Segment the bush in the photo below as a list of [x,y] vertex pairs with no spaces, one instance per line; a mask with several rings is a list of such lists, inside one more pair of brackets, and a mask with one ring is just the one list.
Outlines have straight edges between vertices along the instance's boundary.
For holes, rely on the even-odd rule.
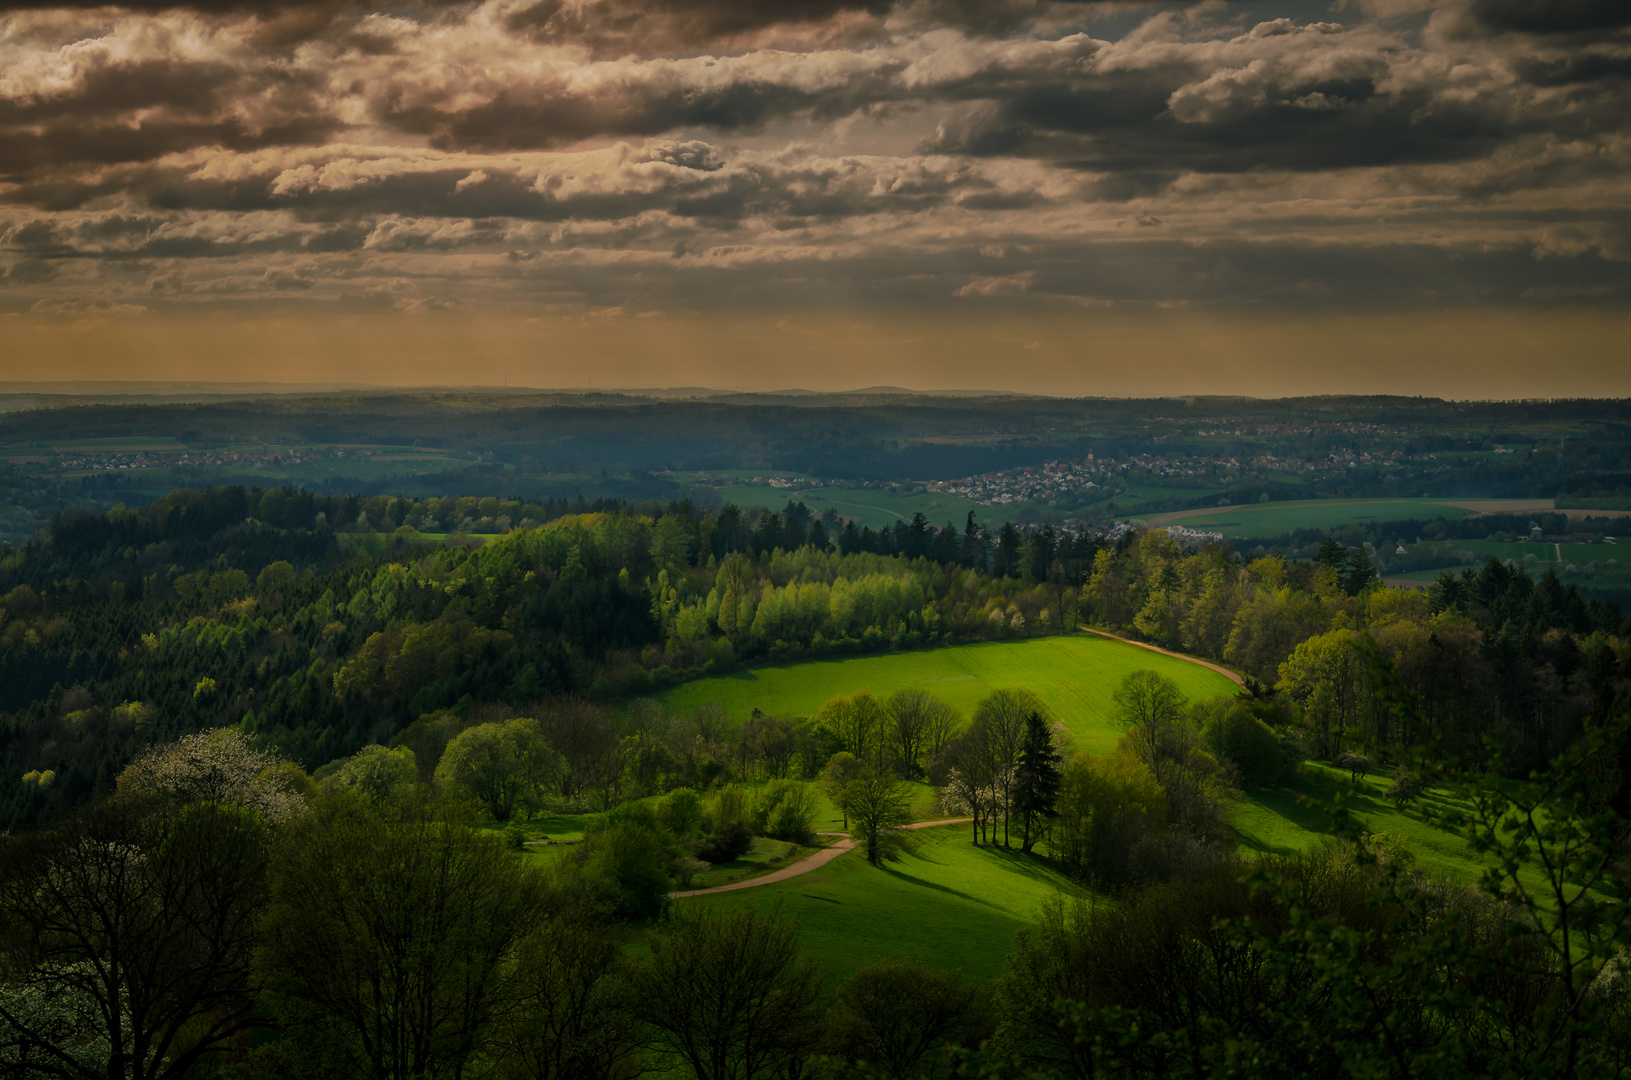
[[727,822],[702,838],[694,851],[697,857],[707,862],[716,864],[730,862],[747,853],[752,844],[753,834],[746,822],[737,820]]
[[1203,708],[1202,739],[1213,753],[1233,764],[1245,787],[1260,787],[1277,783],[1284,779],[1288,770],[1286,758],[1279,738],[1273,730],[1259,719],[1241,702],[1229,702],[1226,707]]
[[587,835],[584,842],[572,848],[574,864],[588,890],[602,903],[624,917],[639,919],[653,918],[665,911],[674,883],[670,868],[682,856],[659,831],[637,820],[608,821]]
[[1400,770],[1396,775],[1393,781],[1384,793],[1384,797],[1400,806],[1407,806],[1421,796],[1428,786],[1426,778],[1419,773]]
[[767,783],[759,794],[754,816],[754,830],[757,834],[808,845],[814,842],[815,803],[807,785],[778,780]]

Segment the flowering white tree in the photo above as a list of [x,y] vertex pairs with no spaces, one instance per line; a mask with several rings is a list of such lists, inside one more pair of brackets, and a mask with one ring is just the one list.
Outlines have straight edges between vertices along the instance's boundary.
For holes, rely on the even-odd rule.
[[275,754],[254,748],[249,735],[230,727],[189,734],[175,742],[149,748],[119,775],[117,787],[120,794],[147,795],[177,800],[182,803],[211,803],[248,809],[272,824],[286,822],[305,810],[305,803],[278,768],[283,763]]

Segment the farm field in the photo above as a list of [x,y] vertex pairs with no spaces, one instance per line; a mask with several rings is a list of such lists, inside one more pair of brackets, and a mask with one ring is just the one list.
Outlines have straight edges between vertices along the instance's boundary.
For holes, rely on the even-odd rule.
[[670,711],[687,712],[706,702],[717,702],[739,720],[756,708],[768,713],[811,716],[830,697],[866,689],[881,698],[905,688],[924,690],[946,701],[966,715],[994,689],[1020,686],[1034,691],[1071,731],[1078,751],[1102,753],[1112,749],[1120,733],[1112,721],[1111,695],[1127,673],[1147,668],[1172,678],[1192,701],[1235,693],[1235,686],[1226,676],[1192,663],[1084,632],[1073,635],[955,646],[888,655],[814,661],[742,671],[681,684],[658,696]]
[[[1477,512],[1445,501],[1416,499],[1386,500],[1328,500],[1289,502],[1224,507],[1199,512],[1181,511],[1150,518],[1151,525],[1181,524],[1185,527],[1217,531],[1230,538],[1271,538],[1302,528],[1339,528],[1348,524],[1395,520],[1440,518],[1458,520]],[[1527,510],[1534,500],[1513,500],[1514,509],[1520,504]],[[1491,501],[1489,509],[1498,505]]]
[[915,849],[876,869],[855,851],[803,876],[758,888],[678,901],[677,905],[750,903],[798,919],[805,953],[823,968],[827,989],[860,967],[889,957],[911,956],[933,967],[958,969],[977,979],[991,979],[1000,974],[1015,931],[1032,923],[1041,904],[1055,895],[1077,891],[1071,883],[1039,861],[1012,850],[971,845],[967,826],[945,826],[919,831]]

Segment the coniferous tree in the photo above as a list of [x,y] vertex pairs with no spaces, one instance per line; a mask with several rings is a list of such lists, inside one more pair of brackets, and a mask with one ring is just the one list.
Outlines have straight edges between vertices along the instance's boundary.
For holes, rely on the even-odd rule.
[[1039,837],[1041,821],[1054,817],[1061,783],[1060,755],[1054,744],[1053,734],[1043,717],[1036,711],[1027,717],[1024,741],[1015,771],[1013,803],[1022,823],[1022,851],[1029,853]]
[[1339,569],[1343,566],[1347,558],[1347,551],[1343,544],[1333,537],[1327,537],[1321,544],[1314,560],[1317,564]]
[[1352,596],[1357,596],[1375,577],[1374,564],[1363,546],[1358,546],[1348,551],[1344,565],[1339,570],[1339,579],[1345,591]]

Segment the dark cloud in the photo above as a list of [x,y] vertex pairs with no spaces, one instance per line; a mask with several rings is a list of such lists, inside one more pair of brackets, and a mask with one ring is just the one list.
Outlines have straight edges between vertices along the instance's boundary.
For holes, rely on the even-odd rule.
[[1375,18],[1287,0],[1230,8],[1073,4],[1051,0],[690,0],[653,6],[628,0],[471,0],[374,12],[333,3],[74,10],[56,4],[6,16],[0,51],[0,267],[9,301],[59,313],[107,283],[170,303],[295,302],[402,311],[492,296],[593,307],[858,300],[929,305],[1503,303],[1623,302],[1631,259],[1625,176],[1631,161],[1631,43],[1621,5],[1448,0],[1428,19]]
[[662,55],[714,48],[723,41],[779,27],[819,25],[849,15],[880,17],[892,7],[891,0],[779,0],[773,4],[758,0],[669,0],[663,4],[640,0],[590,0],[581,4],[564,0],[541,0],[510,15],[506,23],[513,30],[523,32],[542,43],[585,45],[595,56]]
[[1618,29],[1631,27],[1631,5],[1622,0],[1473,0],[1471,10],[1476,19],[1486,27],[1497,30],[1544,34],[1561,34]]

